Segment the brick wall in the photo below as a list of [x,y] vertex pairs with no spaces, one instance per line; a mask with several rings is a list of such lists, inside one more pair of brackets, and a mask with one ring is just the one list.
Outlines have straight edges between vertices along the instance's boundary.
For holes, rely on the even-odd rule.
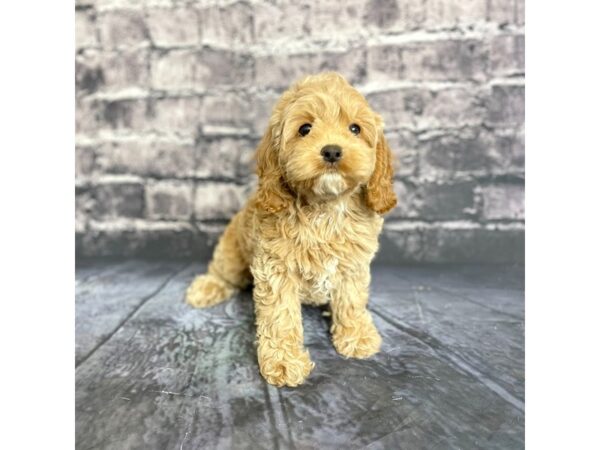
[[242,205],[254,185],[252,155],[277,96],[297,77],[325,70],[337,70],[346,76],[385,118],[387,135],[397,161],[396,188],[401,203],[387,218],[380,259],[400,261],[517,261],[523,260],[524,215],[524,0],[376,0],[362,1],[274,0],[270,1],[78,0],[76,4],[76,246],[79,256],[167,255],[172,256],[207,255],[229,217]]

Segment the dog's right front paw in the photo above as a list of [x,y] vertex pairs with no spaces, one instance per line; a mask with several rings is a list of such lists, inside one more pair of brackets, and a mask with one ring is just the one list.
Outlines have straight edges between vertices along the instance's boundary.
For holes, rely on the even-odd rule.
[[286,386],[291,387],[295,387],[303,383],[313,369],[315,365],[310,359],[308,351],[302,348],[295,349],[291,351],[289,348],[276,348],[264,348],[259,351],[259,362],[260,372],[267,382],[273,385],[280,387]]
[[366,316],[370,318],[356,323],[351,327],[344,327],[338,324],[333,326],[332,331],[333,344],[339,354],[349,358],[357,358],[361,359],[370,357],[380,351],[382,339],[369,316]]

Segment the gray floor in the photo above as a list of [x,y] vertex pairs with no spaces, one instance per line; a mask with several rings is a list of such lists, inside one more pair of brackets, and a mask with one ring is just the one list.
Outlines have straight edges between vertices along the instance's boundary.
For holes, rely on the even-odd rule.
[[521,267],[492,266],[374,267],[370,308],[383,338],[382,352],[369,360],[344,360],[334,351],[328,336],[328,320],[318,308],[304,308],[305,341],[316,367],[304,386],[279,390],[262,381],[255,358],[252,298],[248,291],[228,302],[206,310],[194,310],[183,303],[183,292],[195,274],[205,269],[202,264],[178,262],[85,262],[80,262],[76,275],[76,438],[77,449],[200,449],[258,448],[481,449],[511,449],[524,447],[524,336],[523,271]]

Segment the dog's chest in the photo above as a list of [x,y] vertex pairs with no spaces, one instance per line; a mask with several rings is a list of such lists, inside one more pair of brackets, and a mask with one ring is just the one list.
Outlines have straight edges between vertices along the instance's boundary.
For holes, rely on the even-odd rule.
[[295,232],[290,233],[289,238],[291,242],[289,248],[293,249],[288,257],[288,267],[294,267],[301,281],[301,297],[305,303],[322,304],[329,302],[332,290],[336,288],[343,279],[364,268],[370,261],[377,248],[377,237],[379,230],[377,225],[348,212],[344,204],[333,209],[310,215],[297,222],[294,227]]
[[296,265],[297,272],[301,281],[300,296],[305,303],[318,304],[323,304],[329,302],[331,290],[336,286],[341,275],[339,266],[340,262],[345,256],[336,251],[334,246],[329,243],[317,242],[313,241],[311,245],[300,246],[297,254]]

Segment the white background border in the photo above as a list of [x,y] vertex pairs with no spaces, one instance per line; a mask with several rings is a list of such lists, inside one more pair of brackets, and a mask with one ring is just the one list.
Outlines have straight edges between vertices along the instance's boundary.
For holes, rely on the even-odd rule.
[[[549,2],[527,0],[526,23],[526,381],[526,440],[528,449],[600,448],[600,394],[600,185],[600,95],[600,9],[593,1]],[[2,60],[0,71],[0,204],[1,210],[0,253],[3,266],[0,293],[1,409],[3,421],[0,448],[74,448],[74,10],[72,2],[4,2],[0,8],[0,41]]]
[[547,2],[528,0],[526,4],[526,300],[526,444],[528,449],[600,449],[600,369],[600,245],[600,145],[598,134],[600,130],[599,95],[600,71],[600,18],[598,2]]
[[3,2],[0,7],[0,176],[0,260],[3,264],[0,280],[0,354],[2,358],[0,373],[0,411],[2,419],[0,449],[68,449],[74,447],[74,54],[74,2],[28,1],[24,2]]

